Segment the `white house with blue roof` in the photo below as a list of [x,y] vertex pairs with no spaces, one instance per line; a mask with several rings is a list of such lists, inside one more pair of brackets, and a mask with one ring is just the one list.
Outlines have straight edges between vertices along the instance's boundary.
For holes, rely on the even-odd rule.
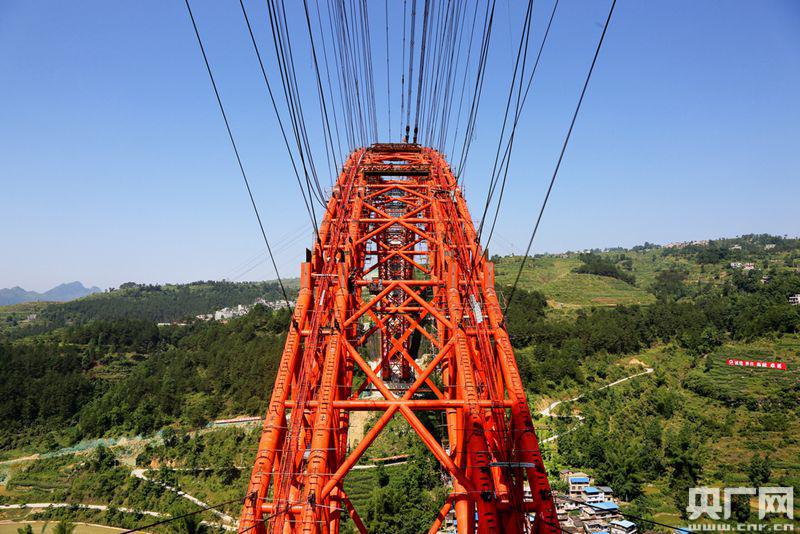
[[636,534],[637,530],[637,525],[629,520],[623,519],[615,520],[610,522],[611,534]]
[[591,484],[591,478],[582,473],[576,473],[568,478],[569,486],[569,497],[576,499],[583,499],[583,490]]
[[595,503],[582,505],[582,507],[589,517],[599,518],[607,518],[619,516],[619,506],[615,503],[611,501],[603,501]]
[[604,492],[597,487],[591,486],[587,486],[583,488],[581,498],[584,502],[592,504],[602,502],[606,500]]

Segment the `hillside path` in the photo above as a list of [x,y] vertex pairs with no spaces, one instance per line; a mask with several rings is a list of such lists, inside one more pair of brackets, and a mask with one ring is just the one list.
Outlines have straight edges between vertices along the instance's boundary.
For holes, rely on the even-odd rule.
[[[545,443],[554,441],[560,437],[573,431],[583,424],[584,416],[580,415],[569,415],[563,416],[553,415],[552,411],[561,404],[575,401],[584,397],[588,393],[583,393],[575,397],[563,400],[555,401],[539,412],[543,417],[571,417],[578,420],[578,424],[563,432],[547,438],[540,442]],[[591,391],[598,391],[615,386],[637,377],[653,373],[654,368],[647,368],[643,371],[617,380]]]
[[[587,394],[583,393],[575,397],[568,399],[555,401],[539,412],[542,416],[549,417],[559,417],[552,414],[552,411],[558,406],[563,403],[572,402],[581,399]],[[642,375],[653,373],[654,368],[646,368],[645,371],[628,376],[605,385],[592,391],[598,391],[615,386]],[[582,419],[581,415],[576,417]]]
[[204,502],[197,498],[177,488],[147,477],[145,473],[147,470],[143,468],[136,468],[131,471],[131,475],[137,478],[159,485],[168,490],[173,492],[182,497],[203,508],[209,508],[209,510],[223,521],[230,524],[235,524],[235,519],[221,511],[216,509],[211,509],[209,504]]

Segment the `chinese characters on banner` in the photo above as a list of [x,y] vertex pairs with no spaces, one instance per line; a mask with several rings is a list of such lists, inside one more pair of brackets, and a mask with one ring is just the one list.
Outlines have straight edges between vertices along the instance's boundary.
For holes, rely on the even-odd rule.
[[725,362],[730,366],[737,366],[758,368],[782,370],[787,370],[787,364],[783,362],[756,361],[750,360],[730,359],[730,358]]

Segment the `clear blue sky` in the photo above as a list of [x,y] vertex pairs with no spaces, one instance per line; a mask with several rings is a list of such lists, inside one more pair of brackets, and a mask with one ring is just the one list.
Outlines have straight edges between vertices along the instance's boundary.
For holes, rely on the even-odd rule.
[[[126,281],[173,282],[220,278],[273,279],[275,274],[263,259],[263,247],[182,1],[80,2],[6,0],[0,3],[0,247],[0,287],[18,285],[37,291],[71,279],[107,288]],[[800,234],[800,3],[793,1],[620,1],[534,249],[538,252],[716,237],[755,232]],[[269,235],[276,245],[281,275],[294,277],[311,233],[235,0],[194,0],[193,5]],[[562,0],[520,128],[506,196],[491,253],[521,252],[543,195],[609,5],[602,0]],[[499,0],[496,27],[473,151],[465,177],[466,193],[474,215],[483,199],[512,67],[512,51],[521,29],[523,2]],[[383,0],[370,1],[379,113],[386,118]],[[273,65],[264,2],[250,2],[250,10],[269,65]],[[399,48],[401,1],[391,0],[391,40]],[[541,37],[551,2],[536,2],[534,36]],[[314,103],[310,61],[299,61],[301,83]],[[304,39],[299,10],[289,12],[301,58]],[[399,94],[399,58],[393,54],[393,97]],[[399,100],[393,101],[395,135]]]

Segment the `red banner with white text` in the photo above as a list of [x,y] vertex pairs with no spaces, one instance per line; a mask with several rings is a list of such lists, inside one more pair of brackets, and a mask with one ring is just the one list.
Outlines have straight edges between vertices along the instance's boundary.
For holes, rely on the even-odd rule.
[[736,366],[757,368],[781,370],[787,370],[787,364],[783,362],[757,361],[751,360],[731,359],[727,359],[727,365],[732,366]]

